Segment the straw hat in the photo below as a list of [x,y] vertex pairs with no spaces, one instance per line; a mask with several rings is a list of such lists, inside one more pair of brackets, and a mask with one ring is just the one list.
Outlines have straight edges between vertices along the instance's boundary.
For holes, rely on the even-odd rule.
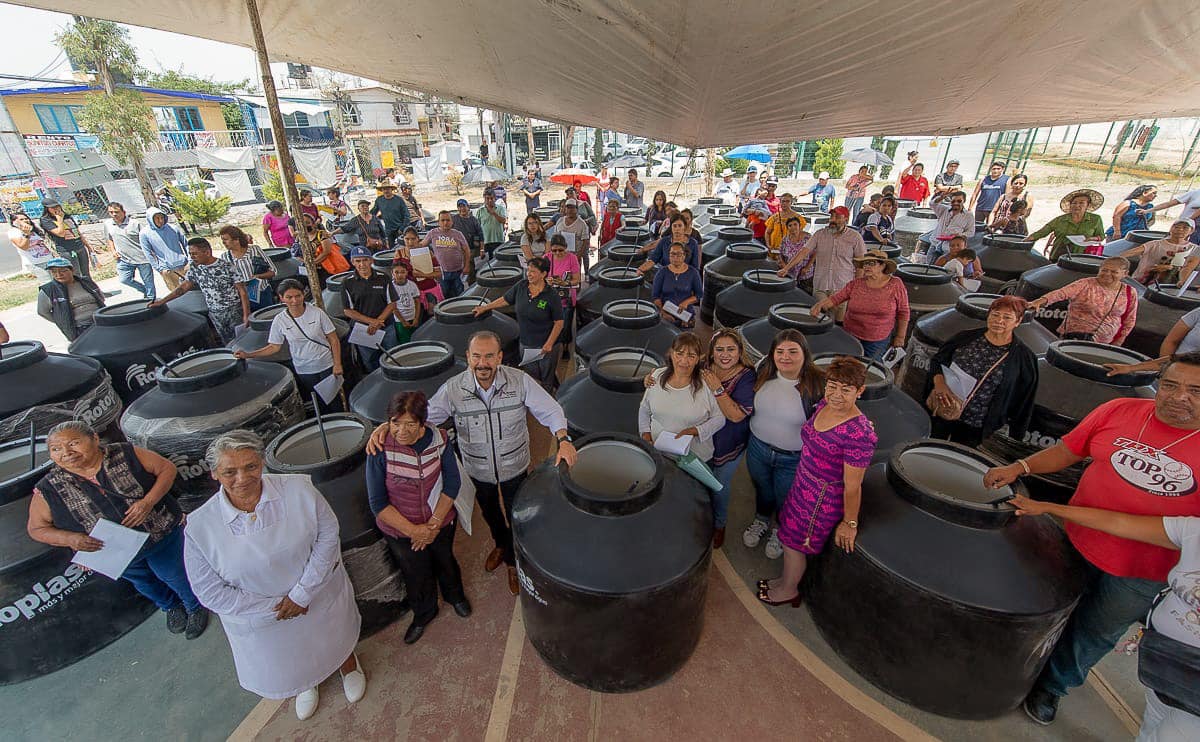
[[378,190],[392,189],[396,189],[397,187],[395,183],[391,181],[386,179],[382,179],[377,183],[376,188]]
[[897,268],[897,263],[888,257],[886,253],[880,250],[870,250],[860,257],[854,257],[853,260],[857,267],[861,267],[861,264],[870,260],[875,260],[881,262],[884,267],[883,269],[885,274],[891,274],[895,272]]
[[1069,211],[1069,203],[1076,197],[1080,195],[1086,195],[1089,199],[1088,211],[1093,211],[1098,209],[1104,204],[1104,196],[1095,190],[1087,188],[1082,188],[1068,193],[1060,202],[1060,208],[1064,213]]

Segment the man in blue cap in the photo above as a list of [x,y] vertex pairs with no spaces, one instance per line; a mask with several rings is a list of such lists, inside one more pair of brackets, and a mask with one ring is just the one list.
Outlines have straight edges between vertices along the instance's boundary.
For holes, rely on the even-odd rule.
[[104,294],[90,277],[75,276],[72,260],[56,256],[44,265],[53,280],[39,287],[37,313],[43,318],[55,324],[69,341],[75,340],[83,331],[93,325],[93,313],[105,304]]
[[349,255],[356,274],[343,280],[342,290],[345,317],[363,328],[367,337],[362,337],[360,328],[353,327],[349,340],[355,347],[367,373],[378,368],[381,354],[380,343],[372,343],[377,338],[382,339],[390,323],[397,298],[390,278],[374,269],[371,252],[364,247],[354,247]]

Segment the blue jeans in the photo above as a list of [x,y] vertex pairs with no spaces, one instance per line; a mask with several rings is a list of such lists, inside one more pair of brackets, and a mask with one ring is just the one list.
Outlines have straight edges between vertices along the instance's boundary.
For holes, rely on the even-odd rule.
[[722,528],[726,526],[729,504],[731,497],[731,480],[743,456],[740,455],[722,464],[711,466],[713,473],[721,484],[723,489],[716,492],[710,491],[710,495],[715,528]]
[[133,584],[136,589],[164,612],[182,603],[185,609],[191,614],[202,607],[192,590],[186,574],[183,555],[184,529],[181,524],[156,544],[146,545],[120,576]]
[[845,199],[844,204],[850,212],[850,222],[853,223],[862,208],[864,201],[864,197],[852,198],[847,196]]
[[[145,299],[152,301],[156,298],[153,267],[149,264],[132,264],[118,258],[116,265],[116,270],[120,283],[130,287],[142,293]],[[140,281],[134,278],[135,271],[140,276]]]
[[[382,350],[378,348],[372,348],[355,344],[354,347],[364,368],[364,372],[368,374],[378,369],[380,365],[380,360],[383,354]],[[382,332],[386,330],[379,330]]]
[[769,521],[782,505],[793,483],[799,460],[799,452],[785,453],[778,450],[761,441],[751,434],[747,447],[746,459],[748,471],[755,489],[756,499],[756,513],[758,518]]
[[1113,649],[1129,627],[1136,621],[1144,619],[1155,597],[1167,585],[1147,579],[1115,577],[1086,562],[1087,585],[1035,686],[1061,697],[1066,695],[1070,689],[1083,684],[1091,668]]
[[462,278],[462,271],[443,271],[440,283],[443,293],[445,299],[453,298],[462,294],[465,290]]
[[889,347],[891,342],[891,336],[875,341],[870,341],[860,340],[863,350],[863,356],[870,359],[878,360]]

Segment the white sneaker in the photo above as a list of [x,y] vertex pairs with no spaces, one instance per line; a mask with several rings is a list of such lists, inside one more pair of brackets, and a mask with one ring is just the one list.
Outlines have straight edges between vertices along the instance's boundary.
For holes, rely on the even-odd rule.
[[758,546],[763,536],[767,531],[769,527],[768,522],[756,517],[746,528],[743,533],[743,543],[748,548],[754,548]]
[[783,548],[778,536],[777,529],[772,529],[766,545],[764,548],[764,554],[769,559],[777,559],[781,557],[783,553]]
[[345,695],[349,703],[355,703],[364,697],[366,689],[366,678],[361,668],[361,664],[356,655],[355,659],[357,668],[349,673],[342,673],[342,679]]
[[299,694],[295,697],[295,709],[297,717],[301,721],[309,719],[315,712],[319,699],[318,689],[314,687]]

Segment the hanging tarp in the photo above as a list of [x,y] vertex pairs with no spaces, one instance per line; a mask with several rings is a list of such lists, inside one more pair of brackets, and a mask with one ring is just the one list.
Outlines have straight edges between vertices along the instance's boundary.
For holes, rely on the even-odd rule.
[[255,195],[246,170],[231,170],[229,171],[213,171],[212,176],[217,189],[221,195],[231,197],[233,203],[255,201]]
[[234,170],[243,169],[247,170],[255,168],[254,149],[247,147],[225,147],[221,148],[197,149],[195,150],[199,167],[216,170]]
[[100,185],[107,201],[121,203],[129,213],[141,214],[145,212],[147,206],[139,184],[136,179],[123,179],[106,182]]
[[421,184],[425,184],[439,182],[443,180],[442,161],[440,157],[432,156],[434,157],[416,158],[412,158],[413,178],[416,183]]
[[[315,101],[300,101],[288,100],[281,97],[279,101],[279,106],[282,113],[286,115],[301,113],[308,115],[315,115],[332,110],[332,105],[322,103]],[[267,103],[265,97],[257,96],[236,96],[241,100],[253,106],[260,108],[267,108]],[[234,7],[241,8],[244,17],[244,5],[235,5]],[[199,35],[194,32],[188,35]]]
[[316,149],[308,149],[293,147],[291,151],[298,172],[303,176],[307,183],[315,188],[323,189],[337,184],[336,162],[332,149],[328,147]]

